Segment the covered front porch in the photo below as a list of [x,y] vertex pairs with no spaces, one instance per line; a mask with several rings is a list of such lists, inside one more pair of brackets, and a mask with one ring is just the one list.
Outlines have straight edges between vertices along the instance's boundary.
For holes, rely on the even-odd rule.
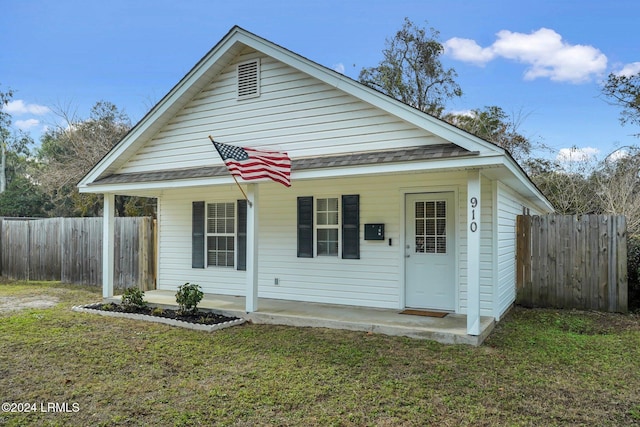
[[[431,340],[447,344],[459,344],[480,345],[493,329],[495,324],[493,317],[480,316],[480,330],[478,335],[468,335],[467,330],[467,316],[451,313],[442,318],[400,314],[400,310],[372,308],[260,298],[257,311],[246,313],[245,297],[214,294],[206,294],[198,306],[202,309],[211,309],[226,315],[244,318],[254,323],[284,325],[300,327],[320,327],[358,331]],[[165,307],[176,307],[175,292],[164,290],[145,291],[145,300],[154,305]]]

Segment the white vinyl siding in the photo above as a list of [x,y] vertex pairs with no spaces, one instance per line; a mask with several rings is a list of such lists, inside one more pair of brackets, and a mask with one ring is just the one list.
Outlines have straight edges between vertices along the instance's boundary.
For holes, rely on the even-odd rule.
[[208,203],[225,203],[239,198],[237,187],[223,187],[192,190],[166,191],[159,199],[158,228],[159,245],[158,254],[158,289],[171,290],[176,290],[179,285],[189,282],[201,285],[205,292],[233,295],[244,295],[246,283],[246,272],[236,270],[232,268],[212,268],[197,269],[191,268],[191,230],[192,224],[191,203],[195,200],[202,200]]
[[497,183],[497,231],[496,254],[497,260],[496,264],[497,272],[496,313],[494,317],[498,320],[516,300],[516,224],[517,216],[523,214],[523,207],[530,209],[531,214],[535,215],[539,213],[525,200],[509,187],[501,183]]
[[[197,95],[159,132],[140,149],[118,172],[125,173],[208,166],[222,163],[208,138],[210,134],[218,141],[228,144],[286,151],[292,158],[359,151],[391,149],[446,142],[429,133],[318,80],[268,57],[261,57],[256,51],[244,50],[207,88]],[[236,64],[260,58],[260,97],[239,101],[236,92]]]
[[[403,216],[404,194],[410,192],[448,191],[466,188],[466,172],[399,175],[376,178],[347,178],[328,181],[302,181],[288,189],[274,183],[260,184],[259,218],[259,297],[388,308],[401,308],[404,282]],[[159,289],[176,289],[181,283],[190,282],[200,284],[205,292],[244,296],[246,272],[222,268],[191,269],[191,240],[190,208],[192,200],[205,200],[209,203],[229,201],[242,196],[234,185],[187,190],[166,190],[162,197],[159,230],[161,245],[159,264]],[[297,196],[332,194],[336,187],[344,194],[360,194],[360,259],[343,259],[338,256],[323,256],[312,258],[298,258],[296,224]],[[364,241],[364,227],[366,223],[385,223],[385,241]],[[457,205],[456,221],[460,223],[461,211]],[[453,242],[446,242],[452,251],[458,246]],[[459,281],[463,279],[462,269],[457,269],[460,273]]]

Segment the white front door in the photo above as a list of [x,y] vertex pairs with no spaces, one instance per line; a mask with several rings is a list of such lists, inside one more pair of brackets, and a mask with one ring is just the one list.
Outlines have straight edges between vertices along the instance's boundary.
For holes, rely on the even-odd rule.
[[405,278],[405,305],[409,307],[435,309],[449,311],[455,311],[455,239],[454,196],[453,192],[410,194],[406,195]]

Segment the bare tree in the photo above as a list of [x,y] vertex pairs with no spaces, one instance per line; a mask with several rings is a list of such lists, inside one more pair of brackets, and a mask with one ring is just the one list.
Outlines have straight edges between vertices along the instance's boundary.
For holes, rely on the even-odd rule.
[[627,217],[627,228],[629,236],[638,236],[640,232],[640,147],[628,147],[623,151],[617,150],[606,157],[603,161],[598,171],[593,175],[596,186],[595,197],[596,195],[602,214],[621,214]]
[[114,105],[108,102],[100,101],[93,106],[89,118],[81,121],[68,109],[57,109],[56,113],[64,122],[48,132],[43,136],[38,158],[43,164],[38,178],[42,187],[56,207],[53,215],[97,215],[101,207],[101,199],[95,195],[77,193],[76,184],[131,128],[130,119]]

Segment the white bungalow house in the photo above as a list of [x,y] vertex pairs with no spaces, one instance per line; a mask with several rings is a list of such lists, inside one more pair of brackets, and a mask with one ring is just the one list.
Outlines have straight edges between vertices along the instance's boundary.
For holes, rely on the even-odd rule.
[[[206,294],[245,296],[246,312],[258,311],[258,298],[393,309],[422,308],[466,315],[467,334],[478,335],[481,315],[499,320],[515,301],[515,218],[525,210],[538,215],[553,208],[507,151],[352,80],[236,26],[78,183],[81,192],[104,194],[104,265],[103,297],[113,296],[113,224],[115,195],[134,195],[158,198],[157,290],[174,290],[186,281],[200,284]],[[290,188],[267,179],[239,182],[249,199],[248,204],[207,136],[225,144],[287,152],[292,160]]]

